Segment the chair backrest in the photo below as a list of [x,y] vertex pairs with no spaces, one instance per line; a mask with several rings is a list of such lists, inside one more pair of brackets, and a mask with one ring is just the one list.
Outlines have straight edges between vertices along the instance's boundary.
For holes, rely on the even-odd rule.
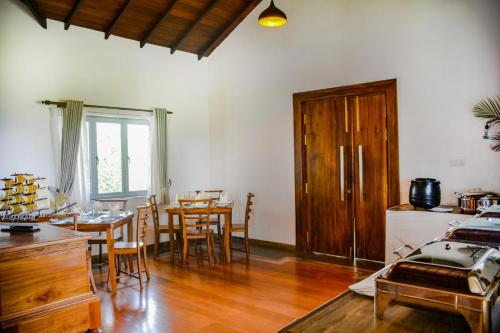
[[192,229],[205,229],[207,232],[210,228],[210,216],[212,211],[213,199],[179,199],[180,211],[179,215],[182,226],[184,237]]
[[251,210],[252,212],[253,201],[252,201],[255,196],[253,193],[248,193],[247,195],[247,199],[245,213],[245,227],[248,228],[248,226],[250,218]]
[[126,211],[127,207],[128,201],[127,199],[98,199],[93,201],[98,202],[106,205],[109,210],[111,208],[109,207],[113,204],[119,204],[120,206],[120,210],[122,211]]
[[137,212],[136,227],[136,237],[137,247],[139,250],[139,242],[143,241],[144,247],[145,245],[145,239],[147,226],[147,222],[149,218],[149,212],[151,208],[151,207],[150,203],[145,205],[136,207]]
[[37,223],[45,223],[49,222],[53,220],[60,220],[65,219],[72,218],[72,225],[57,225],[55,226],[62,227],[68,229],[77,231],[77,225],[79,213],[70,213],[68,214],[64,214],[50,215],[41,217],[37,217],[36,220]]
[[219,200],[221,196],[224,191],[225,190],[217,190],[211,189],[213,190],[203,190],[205,191],[198,190],[194,191],[198,194],[202,192],[204,192],[210,196],[213,199]]
[[155,230],[157,230],[159,227],[159,215],[157,203],[156,199],[156,195],[151,195],[149,196],[148,197],[148,201],[151,207],[151,213],[154,225]]

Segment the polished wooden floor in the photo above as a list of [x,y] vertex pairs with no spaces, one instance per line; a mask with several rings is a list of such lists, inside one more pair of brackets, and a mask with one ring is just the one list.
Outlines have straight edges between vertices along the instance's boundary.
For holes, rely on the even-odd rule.
[[123,278],[116,295],[112,296],[105,291],[107,273],[104,269],[94,268],[100,298],[104,332],[275,332],[297,318],[302,316],[330,299],[346,290],[349,285],[370,274],[371,270],[357,268],[350,266],[296,258],[293,252],[280,251],[259,247],[253,249],[253,255],[248,262],[243,258],[243,254],[235,253],[233,264],[218,264],[214,267],[209,268],[207,261],[190,260],[189,266],[174,265],[169,262],[167,254],[162,254],[158,260],[148,259],[152,277],[141,294],[138,279]]

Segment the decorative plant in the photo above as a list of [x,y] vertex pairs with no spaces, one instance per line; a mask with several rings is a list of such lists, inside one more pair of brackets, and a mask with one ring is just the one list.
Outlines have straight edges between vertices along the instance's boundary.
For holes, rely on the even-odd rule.
[[500,131],[498,131],[490,137],[489,132],[490,128],[496,124],[500,124],[500,97],[498,96],[495,98],[487,98],[483,100],[476,104],[473,108],[473,114],[477,117],[481,118],[488,119],[485,125],[485,132],[483,138],[486,139],[492,139],[493,143],[491,149],[497,152],[500,152]]

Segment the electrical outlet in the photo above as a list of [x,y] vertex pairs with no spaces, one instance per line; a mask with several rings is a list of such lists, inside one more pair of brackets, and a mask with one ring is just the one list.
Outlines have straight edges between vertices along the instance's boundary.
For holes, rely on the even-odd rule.
[[450,159],[449,162],[449,166],[452,167],[464,167],[465,165],[465,160],[463,159]]

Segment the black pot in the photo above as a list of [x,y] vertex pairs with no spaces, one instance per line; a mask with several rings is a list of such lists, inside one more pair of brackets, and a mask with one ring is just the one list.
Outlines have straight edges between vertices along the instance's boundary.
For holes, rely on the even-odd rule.
[[430,178],[417,178],[413,180],[412,179],[409,194],[409,200],[411,204],[415,207],[425,208],[428,209],[433,208],[439,206],[441,197],[440,181]]

